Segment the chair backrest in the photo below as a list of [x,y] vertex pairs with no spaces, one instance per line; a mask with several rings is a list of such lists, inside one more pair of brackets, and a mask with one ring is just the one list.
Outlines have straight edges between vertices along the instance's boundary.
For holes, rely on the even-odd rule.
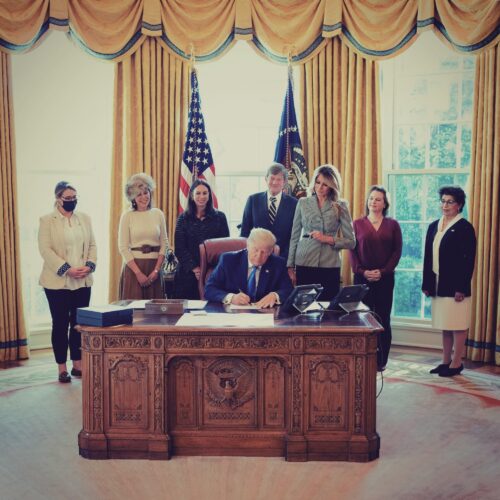
[[200,253],[200,278],[198,283],[200,296],[200,299],[204,299],[204,294],[205,284],[217,263],[221,254],[232,251],[237,251],[246,248],[246,238],[242,237],[237,237],[233,238],[229,237],[219,238],[208,239],[199,245]]
[[[208,239],[199,245],[200,255],[200,278],[198,283],[200,296],[200,299],[204,300],[204,291],[206,282],[218,262],[220,255],[227,252],[242,250],[246,248],[247,243],[247,239],[243,237],[227,237],[223,238],[218,238]],[[278,245],[275,245],[273,253],[279,256],[280,249]]]

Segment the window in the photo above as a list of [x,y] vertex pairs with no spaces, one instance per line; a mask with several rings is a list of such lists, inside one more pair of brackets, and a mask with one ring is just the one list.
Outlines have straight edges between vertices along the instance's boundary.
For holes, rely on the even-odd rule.
[[216,169],[217,194],[220,210],[226,214],[232,237],[239,234],[237,227],[241,222],[244,205],[249,195],[266,189],[265,172],[273,160],[287,83],[287,67],[283,64],[275,64],[256,54],[247,43],[239,42],[217,61],[198,65],[199,86],[208,139],[211,147]]
[[12,56],[13,88],[17,166],[17,181],[24,307],[29,329],[33,332],[51,322],[47,301],[38,281],[42,267],[37,240],[39,217],[51,211],[54,203],[54,187],[58,181],[65,180],[74,184],[78,191],[78,208],[91,216],[98,249],[98,260],[92,293],[92,303],[107,303],[109,256],[109,202],[112,141],[113,65],[88,56],[80,49],[73,46],[61,32],[53,32],[39,47],[25,55]]
[[[471,155],[471,135],[475,60],[473,56],[463,56],[450,50],[431,33],[424,33],[411,48],[395,58],[381,63],[382,95],[381,99],[382,119],[382,153],[386,183],[391,194],[391,215],[399,221],[403,235],[403,254],[397,270],[393,312],[394,316],[422,319],[430,317],[430,301],[421,294],[421,279],[425,237],[429,223],[440,217],[437,189],[443,184],[459,184],[467,192]],[[466,207],[463,215],[468,216]]]

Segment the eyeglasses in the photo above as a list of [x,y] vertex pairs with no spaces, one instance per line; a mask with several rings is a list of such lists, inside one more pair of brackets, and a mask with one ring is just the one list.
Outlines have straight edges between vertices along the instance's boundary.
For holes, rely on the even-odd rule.
[[75,197],[62,197],[60,198],[64,201],[69,201],[67,202],[73,201],[77,201],[77,196],[73,196]]
[[448,205],[448,206],[456,204],[457,202],[453,200],[440,200],[440,204],[444,205]]

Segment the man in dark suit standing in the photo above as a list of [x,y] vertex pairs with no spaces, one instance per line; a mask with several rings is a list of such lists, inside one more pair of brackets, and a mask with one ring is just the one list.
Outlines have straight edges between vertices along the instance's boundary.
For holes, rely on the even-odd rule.
[[297,199],[282,192],[288,179],[288,173],[285,167],[279,163],[273,163],[268,169],[266,176],[266,180],[268,187],[267,191],[251,195],[247,200],[243,215],[240,236],[247,238],[253,228],[260,227],[270,230],[276,237],[278,246],[280,247],[280,256],[287,260],[294,215],[297,202]]
[[260,308],[267,308],[283,303],[291,292],[293,287],[286,268],[286,263],[282,258],[272,255],[276,239],[270,231],[262,228],[254,228],[250,233],[247,242],[247,249],[223,254],[205,286],[205,298],[210,301],[222,302],[228,304],[244,305],[253,303]]

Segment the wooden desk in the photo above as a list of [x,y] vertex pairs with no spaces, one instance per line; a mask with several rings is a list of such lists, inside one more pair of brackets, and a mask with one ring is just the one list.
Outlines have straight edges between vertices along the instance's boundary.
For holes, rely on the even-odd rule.
[[[188,328],[175,326],[178,316],[146,316],[143,312],[134,311],[134,325],[111,327],[81,326],[83,371],[83,428],[79,434],[79,454],[87,458],[135,458],[168,459],[173,455],[283,456],[290,461],[324,460],[369,461],[379,457],[380,440],[376,430],[376,335],[382,328],[369,313],[324,313],[321,323],[299,316],[276,320],[273,329],[247,329],[222,327]],[[222,312],[223,305],[208,306],[212,312]]]

